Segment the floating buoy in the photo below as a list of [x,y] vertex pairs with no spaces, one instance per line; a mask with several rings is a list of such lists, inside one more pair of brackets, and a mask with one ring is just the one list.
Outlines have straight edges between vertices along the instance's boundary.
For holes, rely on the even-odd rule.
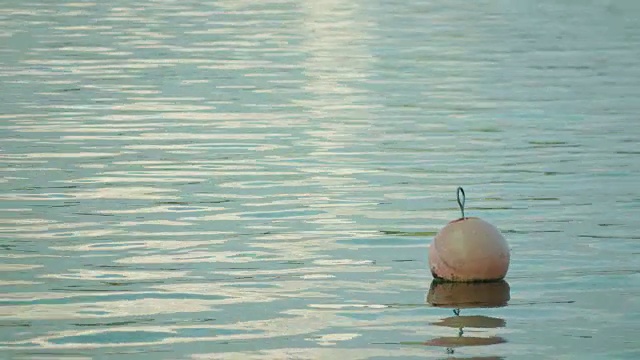
[[497,281],[504,278],[508,270],[510,259],[510,252],[506,240],[497,228],[491,224],[477,217],[464,217],[465,193],[461,186],[457,188],[457,200],[462,214],[461,218],[449,222],[435,237],[429,248],[429,262],[432,275],[438,280],[456,282],[478,282]]

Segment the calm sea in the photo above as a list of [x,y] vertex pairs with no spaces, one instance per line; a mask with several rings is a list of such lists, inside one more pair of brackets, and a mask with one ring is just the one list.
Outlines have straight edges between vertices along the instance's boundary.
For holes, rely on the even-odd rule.
[[[0,359],[416,359],[461,358],[492,359],[639,359],[640,322],[640,1],[475,1],[253,0],[27,1],[3,0],[0,13]],[[512,249],[512,264],[506,282],[479,286],[432,286],[426,247],[440,228],[460,215],[454,198],[457,186],[465,186],[468,216],[480,216],[502,230]],[[478,299],[483,304],[434,306],[428,299]]]

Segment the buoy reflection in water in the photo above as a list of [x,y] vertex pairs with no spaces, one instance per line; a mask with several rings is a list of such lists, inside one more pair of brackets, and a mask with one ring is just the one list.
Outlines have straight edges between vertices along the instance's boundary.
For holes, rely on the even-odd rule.
[[474,335],[490,329],[504,328],[507,322],[503,319],[481,315],[460,315],[461,309],[506,307],[510,298],[510,288],[508,283],[504,280],[496,282],[484,283],[456,283],[434,280],[431,285],[425,301],[435,307],[449,308],[454,310],[454,316],[445,318],[431,324],[438,326],[457,329],[457,335],[439,337],[425,341],[423,345],[445,347],[448,354],[453,354],[458,347],[491,345],[505,343],[506,339],[497,335],[481,336],[465,336],[465,329],[477,329]]

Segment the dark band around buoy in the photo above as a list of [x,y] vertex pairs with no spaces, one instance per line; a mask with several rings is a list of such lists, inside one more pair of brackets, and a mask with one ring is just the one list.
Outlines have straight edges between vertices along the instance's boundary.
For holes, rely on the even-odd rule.
[[[457,192],[457,201],[461,211],[462,217],[463,220],[465,217],[464,211],[465,199],[465,193],[462,187],[458,187]],[[461,193],[462,195],[462,200],[461,202],[460,195]]]

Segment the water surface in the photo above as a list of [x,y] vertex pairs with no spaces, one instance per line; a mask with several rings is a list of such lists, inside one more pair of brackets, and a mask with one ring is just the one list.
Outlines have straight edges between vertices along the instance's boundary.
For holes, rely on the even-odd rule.
[[[634,359],[640,357],[640,277],[638,209],[640,82],[640,4],[635,1],[450,1],[443,5],[424,1],[230,1],[116,0],[108,2],[8,1],[0,8],[0,135],[0,355],[12,359],[113,359],[342,358],[357,359],[473,357],[482,358]],[[428,302],[432,279],[426,259],[427,244],[445,223],[459,216],[454,191],[461,184],[467,192],[467,214],[481,217],[501,228],[513,250],[506,290],[507,300],[463,308],[459,315]],[[468,294],[456,287],[443,290]]]

